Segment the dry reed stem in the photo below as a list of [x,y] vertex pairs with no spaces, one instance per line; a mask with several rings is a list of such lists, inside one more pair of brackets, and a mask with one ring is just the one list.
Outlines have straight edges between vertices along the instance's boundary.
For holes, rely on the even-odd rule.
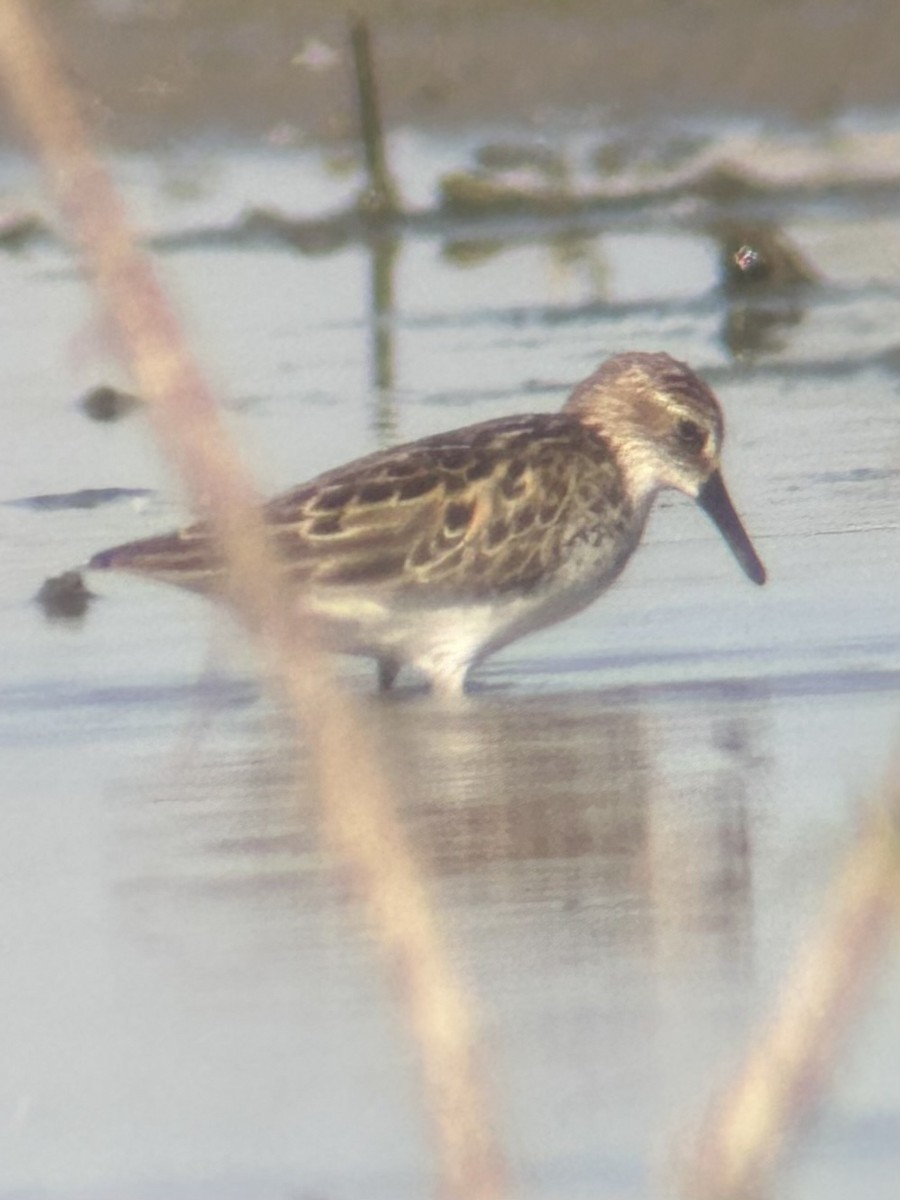
[[801,947],[768,1025],[750,1048],[732,1083],[716,1098],[681,1178],[680,1194],[688,1200],[736,1200],[765,1194],[775,1163],[803,1118],[821,1101],[838,1051],[867,994],[900,913],[900,791],[893,789],[886,804],[872,813],[834,877],[818,927]]
[[265,537],[253,488],[226,435],[214,399],[193,360],[149,261],[136,247],[108,174],[92,149],[84,124],[47,40],[24,0],[0,0],[0,66],[24,123],[38,145],[50,183],[100,299],[112,335],[145,400],[159,440],[180,473],[201,513],[210,521],[227,557],[232,606],[258,639],[269,671],[280,685],[293,714],[305,723],[317,773],[326,839],[363,900],[375,940],[390,970],[421,1057],[425,1104],[434,1126],[441,1194],[454,1200],[493,1200],[506,1194],[504,1160],[495,1138],[476,1056],[473,1016],[466,996],[451,968],[425,884],[399,826],[376,746],[356,709],[334,684],[328,665],[290,611]]

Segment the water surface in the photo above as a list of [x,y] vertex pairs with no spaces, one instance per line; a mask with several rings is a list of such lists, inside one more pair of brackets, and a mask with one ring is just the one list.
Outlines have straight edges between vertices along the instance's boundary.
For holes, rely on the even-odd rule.
[[[268,238],[215,237],[254,204],[314,215],[343,205],[356,188],[317,153],[203,143],[161,157],[124,155],[113,166],[147,233],[161,238],[160,267],[264,491],[275,491],[379,445],[509,413],[552,407],[608,353],[665,349],[709,378],[726,408],[728,484],[771,576],[766,589],[750,587],[705,516],[680,496],[659,503],[641,549],[615,589],[581,617],[512,646],[477,672],[467,702],[451,711],[429,701],[410,678],[396,697],[366,699],[397,781],[402,814],[431,878],[458,963],[479,999],[498,1110],[522,1196],[660,1195],[668,1155],[762,1020],[894,742],[900,695],[898,321],[900,317],[900,193],[858,191],[765,199],[766,216],[817,268],[820,286],[747,301],[722,286],[719,243],[698,200],[548,230],[539,220],[421,229],[379,256],[363,243],[310,257]],[[45,238],[3,257],[4,470],[0,510],[0,743],[4,783],[0,870],[4,1068],[0,1080],[0,1196],[414,1197],[427,1192],[431,1169],[412,1051],[353,905],[318,848],[315,797],[290,798],[290,750],[278,709],[255,684],[253,657],[225,616],[195,598],[133,580],[91,581],[102,595],[81,622],[48,622],[32,599],[43,581],[113,543],[165,529],[185,518],[180,495],[137,412],[111,424],[89,421],[77,400],[100,382],[129,386],[113,362],[87,288],[63,247]],[[778,1195],[893,1197],[900,1160],[898,974],[893,960],[849,1048],[820,1117],[781,1176]],[[438,178],[497,130],[435,139],[400,134],[395,152],[405,195],[430,204]],[[8,203],[32,204],[37,186],[24,163],[7,157],[0,172]],[[347,686],[370,696],[371,669],[349,663]]]

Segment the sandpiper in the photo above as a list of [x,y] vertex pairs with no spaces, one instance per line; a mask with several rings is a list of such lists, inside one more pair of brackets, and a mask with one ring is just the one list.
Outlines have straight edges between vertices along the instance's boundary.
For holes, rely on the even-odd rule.
[[[459,694],[472,667],[513,640],[579,612],[614,582],[639,543],[653,500],[662,488],[673,488],[693,498],[709,514],[750,580],[762,585],[767,575],[731,502],[719,469],[723,432],[722,412],[711,389],[686,365],[663,353],[628,352],[612,357],[575,388],[560,411],[496,419],[378,452],[330,471],[270,501],[263,510],[280,562],[324,645],[333,651],[375,658],[382,689],[389,689],[402,665],[416,667],[438,693]],[[221,561],[206,526],[200,522],[183,530],[122,545],[96,554],[89,567],[132,571],[205,593],[215,593],[222,574]]]

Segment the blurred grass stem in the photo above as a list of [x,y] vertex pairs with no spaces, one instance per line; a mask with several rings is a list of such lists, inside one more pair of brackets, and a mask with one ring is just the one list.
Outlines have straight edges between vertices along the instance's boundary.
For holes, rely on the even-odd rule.
[[317,771],[325,837],[365,906],[373,936],[390,973],[420,1054],[426,1107],[434,1130],[441,1195],[454,1200],[493,1200],[505,1194],[505,1172],[477,1064],[473,1016],[467,998],[450,965],[428,890],[395,818],[390,790],[374,741],[352,702],[335,687],[329,667],[287,602],[262,526],[256,492],[227,438],[214,397],[193,360],[176,319],[148,261],[135,244],[108,173],[92,149],[85,126],[48,41],[25,0],[0,0],[0,66],[23,122],[37,143],[50,185],[102,305],[110,333],[146,401],[159,440],[187,486],[197,509],[211,523],[227,557],[231,606],[258,639],[266,666],[309,736]]
[[687,1200],[739,1200],[767,1193],[774,1167],[800,1124],[823,1100],[839,1050],[870,993],[891,934],[895,933],[900,915],[900,791],[894,785],[883,804],[868,814],[861,832],[836,871],[818,924],[799,950],[768,1024],[751,1044],[730,1085],[717,1095],[682,1176],[680,1194]]

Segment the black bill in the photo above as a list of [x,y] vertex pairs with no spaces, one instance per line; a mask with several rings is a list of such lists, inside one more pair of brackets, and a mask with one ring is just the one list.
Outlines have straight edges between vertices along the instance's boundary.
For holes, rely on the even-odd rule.
[[720,473],[716,471],[704,484],[697,495],[697,502],[708,514],[714,522],[748,577],[759,586],[766,581],[766,570],[754,549],[729,496]]

